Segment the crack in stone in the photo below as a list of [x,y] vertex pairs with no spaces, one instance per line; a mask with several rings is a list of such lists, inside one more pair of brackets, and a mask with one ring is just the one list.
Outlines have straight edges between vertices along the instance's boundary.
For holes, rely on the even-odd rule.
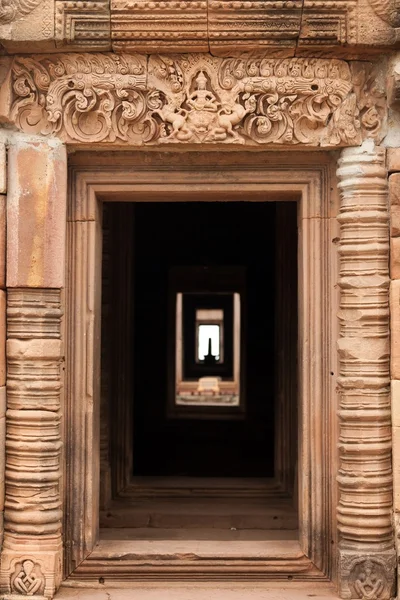
[[294,57],[297,57],[297,52],[299,45],[299,41],[302,29],[303,24],[304,8],[305,0],[302,0],[301,12],[300,17],[299,29],[298,34],[294,51]]

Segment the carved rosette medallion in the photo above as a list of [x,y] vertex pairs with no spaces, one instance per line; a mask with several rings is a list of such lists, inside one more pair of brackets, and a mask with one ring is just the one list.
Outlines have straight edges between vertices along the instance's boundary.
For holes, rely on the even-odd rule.
[[[363,138],[378,136],[385,109],[376,94],[370,92],[367,116],[363,100],[367,92],[358,88],[347,63],[339,60],[310,59],[250,60],[216,58],[206,54],[183,55],[172,57],[102,54],[63,54],[56,56],[16,57],[12,69],[12,103],[9,118],[24,132],[56,135],[68,143],[113,143],[134,145],[175,144],[241,144],[252,145],[277,144],[290,146],[304,144],[315,147],[330,147],[360,144]],[[363,65],[364,72],[368,71],[368,65]]]

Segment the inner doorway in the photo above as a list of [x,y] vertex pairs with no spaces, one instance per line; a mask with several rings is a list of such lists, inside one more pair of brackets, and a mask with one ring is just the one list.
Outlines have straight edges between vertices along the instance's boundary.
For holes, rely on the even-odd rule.
[[[210,168],[209,155],[187,153],[183,167],[181,154],[166,153],[162,158],[156,153],[120,156],[117,170],[102,165],[88,169],[80,157],[72,170],[67,243],[65,420],[66,452],[65,568],[66,576],[81,581],[109,578],[120,581],[139,579],[195,578],[278,579],[288,576],[303,581],[334,578],[336,547],[336,421],[337,399],[335,390],[337,325],[336,248],[337,208],[331,155],[318,152],[318,166],[313,167],[308,153],[239,153],[216,157],[218,169]],[[276,278],[276,368],[274,478],[190,478],[173,482],[171,475],[151,482],[151,476],[133,476],[133,401],[132,345],[135,290],[133,284],[134,211],[136,203],[147,202],[219,201],[276,202],[277,272],[288,276]],[[204,520],[190,515],[190,527],[182,538],[183,500],[206,498],[208,506],[215,506],[225,496],[248,516],[248,500],[258,504],[260,511],[272,510],[270,522],[280,522],[274,507],[282,508],[287,501],[295,506],[298,489],[298,537],[293,530],[285,541],[283,530],[260,529],[260,512],[253,521],[255,529],[243,529],[243,520],[237,520],[239,527],[230,526],[206,528]],[[151,499],[163,500],[163,506],[175,506],[176,520],[163,530],[155,519],[157,512]],[[289,232],[285,206],[295,199],[297,203],[297,228]],[[292,300],[296,294],[285,291],[287,285],[300,289],[298,304]],[[294,260],[290,244],[298,245],[298,262]],[[112,222],[108,228],[103,212],[108,210]],[[300,377],[287,377],[288,371],[298,371]],[[242,490],[236,482],[247,480]],[[299,444],[293,432],[299,430]],[[291,409],[298,406],[298,417]]]
[[[103,538],[123,536],[133,539],[152,539],[156,535],[169,538],[254,539],[297,539],[298,533],[295,475],[297,452],[297,375],[296,358],[297,334],[297,202],[191,202],[147,202],[104,205],[102,371],[103,423],[111,423],[102,436],[102,512],[100,518]],[[239,297],[240,362],[239,399],[236,406],[212,403],[175,406],[177,347],[177,292],[190,278],[192,284],[185,291],[189,305],[201,301],[200,313],[229,304],[229,294]],[[121,432],[115,425],[114,410],[121,410],[120,394],[124,396],[126,421],[130,421],[129,455],[122,458],[130,473],[126,479],[121,479]],[[226,309],[224,351],[227,356],[232,341],[227,334],[234,311]],[[183,336],[182,354],[199,341]],[[128,320],[115,318],[128,303],[130,307]],[[182,274],[179,286],[171,285],[171,277],[177,270]],[[196,325],[183,317],[184,330]],[[223,376],[211,380],[224,385]],[[122,337],[126,343],[120,355]]]
[[[135,212],[134,258],[135,262],[134,370],[136,374],[134,397],[133,474],[141,476],[216,477],[274,477],[274,330],[275,220],[275,203],[220,202],[192,203],[138,203]],[[211,411],[209,406],[200,406],[196,417],[183,409],[170,415],[168,410],[168,378],[174,374],[171,358],[175,356],[169,338],[176,330],[168,324],[168,303],[174,301],[168,288],[170,271],[176,266],[187,267],[187,276],[200,277],[196,268],[211,269],[218,266],[218,275],[222,280],[233,269],[242,273],[245,279],[241,302],[243,306],[241,323],[242,337],[246,334],[245,347],[246,355],[241,365],[247,376],[242,376],[241,397],[243,410],[238,413],[223,405],[218,413]],[[214,294],[201,282],[193,281],[194,290],[207,291],[215,305],[219,296]],[[269,231],[265,233],[265,222],[270,224]]]

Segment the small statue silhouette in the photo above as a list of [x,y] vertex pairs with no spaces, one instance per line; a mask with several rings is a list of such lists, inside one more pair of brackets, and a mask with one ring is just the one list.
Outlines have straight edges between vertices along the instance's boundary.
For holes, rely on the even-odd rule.
[[215,365],[217,362],[217,358],[212,353],[212,340],[213,339],[209,338],[208,343],[208,354],[204,356],[203,364],[208,366]]

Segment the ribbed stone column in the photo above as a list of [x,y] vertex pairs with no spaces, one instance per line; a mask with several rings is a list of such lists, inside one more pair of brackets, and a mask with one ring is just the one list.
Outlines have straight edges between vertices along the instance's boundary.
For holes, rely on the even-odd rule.
[[12,144],[9,151],[9,182],[7,200],[7,334],[7,389],[4,542],[1,558],[1,591],[5,598],[25,595],[35,598],[51,598],[61,581],[62,565],[62,539],[61,440],[60,419],[61,363],[62,357],[60,324],[62,311],[61,304],[61,289],[64,284],[66,209],[66,149],[58,142],[22,138]]
[[395,557],[392,518],[393,493],[392,488],[390,394],[389,385],[389,224],[387,178],[384,149],[375,147],[373,141],[367,140],[360,148],[343,149],[337,174],[341,196],[340,221],[340,277],[341,299],[339,316],[340,324],[340,337],[338,345],[340,368],[338,382],[340,398],[340,436],[339,501],[337,514],[340,537],[339,550],[339,583],[341,598],[389,599],[393,594],[395,567]]

